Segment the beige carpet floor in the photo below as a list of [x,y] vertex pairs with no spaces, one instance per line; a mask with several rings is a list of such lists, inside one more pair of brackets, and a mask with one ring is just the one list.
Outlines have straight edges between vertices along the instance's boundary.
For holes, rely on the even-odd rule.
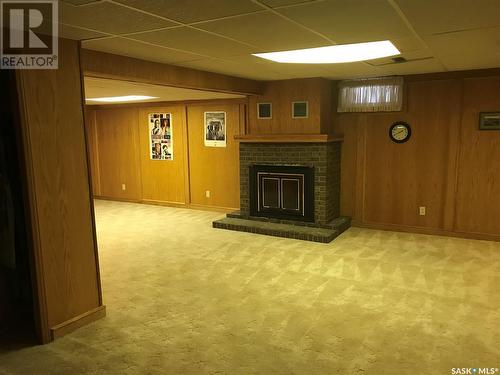
[[500,243],[352,228],[328,245],[211,228],[211,221],[224,216],[218,213],[97,200],[96,208],[103,291],[108,316],[51,344],[0,354],[0,374],[343,374],[448,374],[456,367],[500,367]]

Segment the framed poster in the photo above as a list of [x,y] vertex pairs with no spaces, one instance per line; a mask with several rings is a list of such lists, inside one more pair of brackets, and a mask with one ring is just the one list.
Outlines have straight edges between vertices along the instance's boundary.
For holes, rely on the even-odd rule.
[[210,147],[226,147],[226,112],[204,112],[204,123],[205,128],[204,135],[204,145]]
[[173,160],[172,117],[170,113],[150,113],[148,116],[149,131],[150,147],[150,160]]

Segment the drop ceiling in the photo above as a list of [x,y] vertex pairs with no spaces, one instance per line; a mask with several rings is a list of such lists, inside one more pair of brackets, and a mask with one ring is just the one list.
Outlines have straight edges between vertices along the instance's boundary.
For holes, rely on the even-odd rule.
[[[141,95],[154,97],[153,99],[141,100],[141,102],[155,102],[197,100],[224,99],[235,98],[242,98],[246,97],[242,95],[181,88],[124,81],[91,77],[84,77],[85,99],[94,98],[113,97],[131,95]],[[85,104],[93,105],[102,103],[87,100]],[[130,103],[136,101],[126,101],[120,103]]]
[[[398,74],[409,74],[500,67],[500,0],[234,0],[62,0],[60,4],[60,28],[61,36],[82,41],[83,48],[236,76],[264,80],[271,80],[320,76],[333,79]],[[389,58],[357,63],[308,65],[304,64],[281,64],[263,60],[250,55],[254,53],[325,46],[335,44],[375,41],[389,38],[398,48],[407,62],[394,64]]]

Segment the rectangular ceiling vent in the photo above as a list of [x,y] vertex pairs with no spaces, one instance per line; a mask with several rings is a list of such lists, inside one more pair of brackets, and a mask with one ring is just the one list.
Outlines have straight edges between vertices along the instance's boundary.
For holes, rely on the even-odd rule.
[[397,56],[399,57],[386,58],[369,61],[365,62],[368,64],[372,66],[384,66],[411,62],[427,60],[434,58],[432,56],[420,57],[422,58],[408,59],[406,58],[401,56]]
[[400,56],[392,58],[392,61],[395,63],[403,63],[408,61],[404,58],[405,57]]

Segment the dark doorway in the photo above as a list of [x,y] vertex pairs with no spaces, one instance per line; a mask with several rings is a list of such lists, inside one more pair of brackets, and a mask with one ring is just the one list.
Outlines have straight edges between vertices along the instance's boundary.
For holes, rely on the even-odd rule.
[[15,110],[17,103],[13,101],[12,89],[14,89],[14,72],[2,70],[0,74],[0,87],[2,100],[0,104],[1,117],[0,128],[0,349],[10,349],[36,343],[33,301],[33,291],[30,267],[30,256],[25,217],[23,179],[19,149],[18,134],[16,126]]

